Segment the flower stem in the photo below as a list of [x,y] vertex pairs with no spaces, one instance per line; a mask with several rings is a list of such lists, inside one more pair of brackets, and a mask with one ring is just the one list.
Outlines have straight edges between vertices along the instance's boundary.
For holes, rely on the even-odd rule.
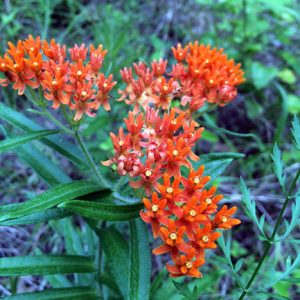
[[246,286],[243,292],[239,298],[239,300],[245,299],[244,298],[248,292],[250,287],[257,275],[265,259],[269,253],[269,251],[274,241],[278,228],[282,221],[284,213],[291,198],[290,196],[294,189],[296,185],[298,179],[300,175],[300,169],[299,169],[291,185],[290,189],[288,193],[285,192],[285,196],[286,198],[277,220],[271,236],[269,240],[266,243],[264,250],[263,256],[261,257],[259,262],[253,273]]
[[99,183],[104,186],[107,186],[106,181],[103,177],[99,171],[98,171],[93,159],[83,141],[78,131],[78,126],[76,126],[75,129],[75,137],[82,150],[95,174]]

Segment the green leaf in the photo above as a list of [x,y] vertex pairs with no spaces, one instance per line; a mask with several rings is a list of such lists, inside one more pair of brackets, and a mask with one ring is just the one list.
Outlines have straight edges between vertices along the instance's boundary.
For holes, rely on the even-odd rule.
[[[86,165],[86,163],[82,160],[83,154],[81,150],[75,145],[71,144],[67,142],[63,135],[58,135],[56,136],[48,136],[41,139],[41,141],[58,152],[71,160],[76,163],[80,165]],[[30,132],[45,129],[33,121],[22,114],[8,107],[2,103],[0,103],[0,118],[21,129],[27,132]]]
[[129,253],[128,245],[122,234],[113,227],[110,227],[105,229],[98,231],[102,245],[105,255],[105,260],[107,265],[111,272],[116,283],[124,298],[127,299],[129,282],[129,260],[128,251]]
[[220,160],[216,160],[205,163],[203,164],[205,165],[204,174],[209,176],[211,177],[210,182],[214,181],[218,176],[224,172],[226,168],[230,165],[233,160],[234,159],[218,159]]
[[15,295],[9,296],[2,299],[13,300],[61,300],[65,299],[80,300],[84,299],[85,300],[95,300],[99,299],[99,295],[98,297],[94,289],[89,287],[74,287],[70,288],[64,288],[50,289],[45,291],[30,293],[26,293]]
[[294,143],[297,149],[300,150],[300,123],[298,118],[295,114],[292,124],[292,126],[291,131],[293,135],[294,139]]
[[107,221],[125,221],[133,219],[139,216],[139,211],[143,208],[143,204],[139,203],[127,205],[120,205],[105,203],[101,203],[88,201],[76,200],[64,202],[59,205],[60,207],[78,214],[85,217],[92,219]]
[[137,300],[142,299],[146,300],[150,298],[151,269],[151,256],[149,244],[148,233],[147,226],[139,219],[134,220],[130,221],[130,235],[129,254],[130,258],[129,265],[129,295],[128,299],[133,300]]
[[0,142],[0,153],[11,150],[17,147],[33,140],[36,140],[49,135],[56,134],[60,131],[56,130],[41,130],[34,132],[30,133],[11,138],[7,138],[1,141]]
[[201,161],[203,162],[215,160],[221,159],[225,159],[230,158],[235,159],[244,158],[245,156],[246,155],[242,153],[228,152],[217,152],[213,153],[205,154],[201,155]]
[[42,179],[51,186],[63,183],[67,183],[71,181],[70,177],[63,172],[57,165],[45,156],[45,154],[40,151],[32,145],[24,145],[16,149],[17,153],[23,161],[25,161],[29,166],[33,168]]
[[55,206],[65,201],[69,200],[97,191],[103,190],[103,188],[95,184],[88,181],[83,180],[70,183],[64,184],[59,185],[43,193],[32,199],[19,204],[4,214],[0,217],[0,221],[16,218],[23,217],[30,214],[42,211]]
[[72,213],[60,208],[53,208],[51,209],[46,209],[48,210],[38,212],[22,217],[5,221],[0,221],[0,226],[8,226],[19,225],[32,224],[36,224],[49,221],[50,220],[55,220],[65,218],[72,215]]
[[287,94],[287,109],[289,113],[294,114],[299,114],[300,112],[300,97],[294,94]]
[[296,77],[294,73],[291,69],[286,68],[284,69],[279,72],[278,72],[277,76],[284,82],[291,85],[295,83],[296,83]]
[[273,148],[273,153],[271,156],[274,163],[273,167],[275,175],[276,175],[280,184],[282,188],[284,188],[285,178],[285,177],[283,174],[283,164],[281,158],[281,152],[278,147],[276,143],[275,144]]
[[60,274],[85,273],[94,272],[95,268],[93,264],[93,259],[89,257],[74,255],[38,255],[34,256],[28,256],[8,257],[0,258],[0,276],[12,276],[35,275]]
[[286,278],[281,280],[282,281],[289,282],[293,283],[300,284],[300,278]]
[[253,62],[251,65],[250,73],[254,85],[257,89],[261,89],[264,88],[274,79],[278,72],[278,69],[274,67],[268,67],[259,62]]

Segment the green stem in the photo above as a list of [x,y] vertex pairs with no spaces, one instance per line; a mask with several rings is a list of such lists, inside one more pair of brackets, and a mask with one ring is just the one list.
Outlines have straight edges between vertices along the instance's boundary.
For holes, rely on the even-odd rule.
[[52,114],[47,111],[47,109],[46,104],[41,96],[40,90],[39,93],[39,97],[37,97],[36,93],[32,88],[28,87],[28,90],[31,97],[30,97],[27,95],[26,94],[27,97],[33,104],[38,106],[41,107],[43,114],[47,116],[50,120],[60,128],[66,133],[73,135],[73,131],[69,129],[65,126],[62,123],[52,116]]
[[48,112],[46,108],[43,108],[43,111],[46,116],[55,124],[60,128],[66,133],[71,134],[69,135],[73,135],[73,131],[69,129],[65,126],[59,121],[55,118]]
[[285,196],[286,198],[277,220],[271,236],[269,240],[266,243],[264,250],[263,256],[261,257],[259,262],[257,266],[247,284],[244,290],[239,299],[240,300],[244,299],[244,298],[248,292],[250,287],[257,275],[265,259],[269,253],[269,251],[273,243],[278,229],[282,221],[284,213],[291,198],[290,196],[294,189],[296,185],[298,179],[300,175],[300,169],[299,169],[292,183],[289,191],[288,194],[285,191]]
[[93,159],[83,141],[78,131],[78,126],[76,126],[75,129],[75,137],[79,144],[90,165],[93,170],[95,175],[96,175],[98,181],[101,185],[106,186],[106,182],[105,180],[99,171],[98,171]]

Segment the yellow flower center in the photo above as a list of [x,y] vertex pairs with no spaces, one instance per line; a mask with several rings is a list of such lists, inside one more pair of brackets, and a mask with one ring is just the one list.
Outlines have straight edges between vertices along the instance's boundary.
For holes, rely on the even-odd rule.
[[228,220],[229,219],[225,216],[221,216],[223,217],[221,219],[223,223],[227,222]]
[[173,188],[172,187],[168,187],[166,190],[166,191],[168,194],[172,194],[173,192]]
[[152,174],[153,173],[149,170],[148,169],[145,173],[146,177],[150,177]]
[[20,66],[16,63],[15,65],[14,63],[14,67],[15,69],[19,67]]
[[208,204],[211,204],[212,202],[213,201],[209,198],[208,198],[204,201]]
[[199,69],[196,69],[195,72],[197,74],[201,73],[200,72]]
[[202,241],[205,243],[207,243],[209,240],[208,236],[204,235],[202,238]]
[[190,261],[189,260],[186,264],[186,267],[189,269],[191,269],[193,266],[192,262]]
[[205,62],[207,64],[210,62],[209,59],[206,59]]
[[6,65],[7,64],[3,63],[0,65],[4,68]]
[[181,52],[179,52],[179,57],[182,57],[183,55],[183,53]]
[[200,182],[200,181],[199,177],[195,177],[194,179],[194,183],[197,184],[201,183]]
[[168,86],[166,85],[164,85],[163,89],[164,91],[168,91]]
[[175,120],[171,121],[171,123],[172,125],[176,125],[178,123],[176,122],[178,121]]
[[197,214],[195,210],[193,209],[191,210],[190,210],[189,214],[193,217]]
[[82,75],[82,71],[78,70],[77,73],[78,76],[81,76]]
[[228,81],[225,81],[224,84],[228,84]]
[[177,150],[173,150],[173,154],[174,156],[178,156],[179,155],[179,151]]
[[103,86],[105,88],[109,85],[106,83],[104,83]]
[[32,47],[31,46],[30,51],[34,51],[34,47]]
[[174,241],[175,240],[177,239],[177,234],[174,232],[172,232],[169,236],[170,239]]
[[57,85],[57,81],[55,80],[53,80],[52,83],[53,86]]
[[212,80],[211,78],[209,81],[210,84],[213,84],[214,82],[213,78]]
[[86,91],[82,91],[81,94],[84,98],[87,94],[87,92]]
[[155,204],[151,206],[153,207],[151,208],[152,212],[157,212],[158,210],[158,205]]
[[122,146],[124,143],[124,141],[122,140],[119,141],[119,146]]
[[39,64],[35,61],[34,63],[33,61],[33,66],[37,67],[38,65]]

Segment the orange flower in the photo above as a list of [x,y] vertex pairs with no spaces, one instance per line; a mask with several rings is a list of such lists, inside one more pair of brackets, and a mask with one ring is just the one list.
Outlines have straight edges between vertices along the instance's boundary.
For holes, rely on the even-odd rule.
[[168,213],[165,209],[167,202],[167,200],[163,198],[159,199],[157,193],[153,191],[152,198],[152,202],[151,202],[146,198],[142,199],[145,206],[146,212],[140,211],[140,215],[143,221],[151,224],[154,237],[157,238],[159,233],[160,225],[161,224],[168,225],[168,221],[167,217]]
[[196,172],[193,168],[190,168],[190,172],[188,177],[187,179],[183,178],[182,177],[182,182],[185,188],[184,191],[187,196],[191,196],[192,195],[197,191],[201,190],[210,179],[210,176],[203,176],[204,169],[204,165],[201,165]]
[[217,248],[217,244],[215,242],[221,235],[221,233],[212,231],[212,227],[211,223],[207,223],[203,228],[197,228],[197,229],[194,235],[194,240],[193,244],[196,244],[198,247],[203,248],[209,248],[214,249],[212,248]]
[[206,262],[205,261],[203,257],[199,257],[194,260],[195,255],[195,251],[192,247],[187,253],[186,255],[182,255],[178,256],[175,260],[175,265],[173,265],[167,264],[166,267],[169,272],[171,277],[189,276],[198,278],[202,277],[202,273],[197,269]]
[[177,228],[174,221],[175,220],[169,219],[169,223],[168,223],[167,227],[160,227],[160,231],[159,233],[161,237],[164,242],[165,243],[161,245],[153,250],[153,253],[157,255],[170,252],[173,259],[174,258],[176,257],[181,246],[182,244],[184,248],[185,243],[183,238],[186,228],[183,226]]
[[188,46],[185,46],[183,49],[180,43],[179,44],[178,42],[177,47],[178,48],[172,47],[172,51],[175,58],[178,62],[179,62],[185,59],[188,51]]
[[229,209],[228,210],[227,205],[224,205],[217,213],[213,221],[213,227],[216,228],[229,229],[236,225],[240,224],[242,222],[238,219],[232,218],[232,215],[236,212],[237,208],[238,207],[233,207]]

